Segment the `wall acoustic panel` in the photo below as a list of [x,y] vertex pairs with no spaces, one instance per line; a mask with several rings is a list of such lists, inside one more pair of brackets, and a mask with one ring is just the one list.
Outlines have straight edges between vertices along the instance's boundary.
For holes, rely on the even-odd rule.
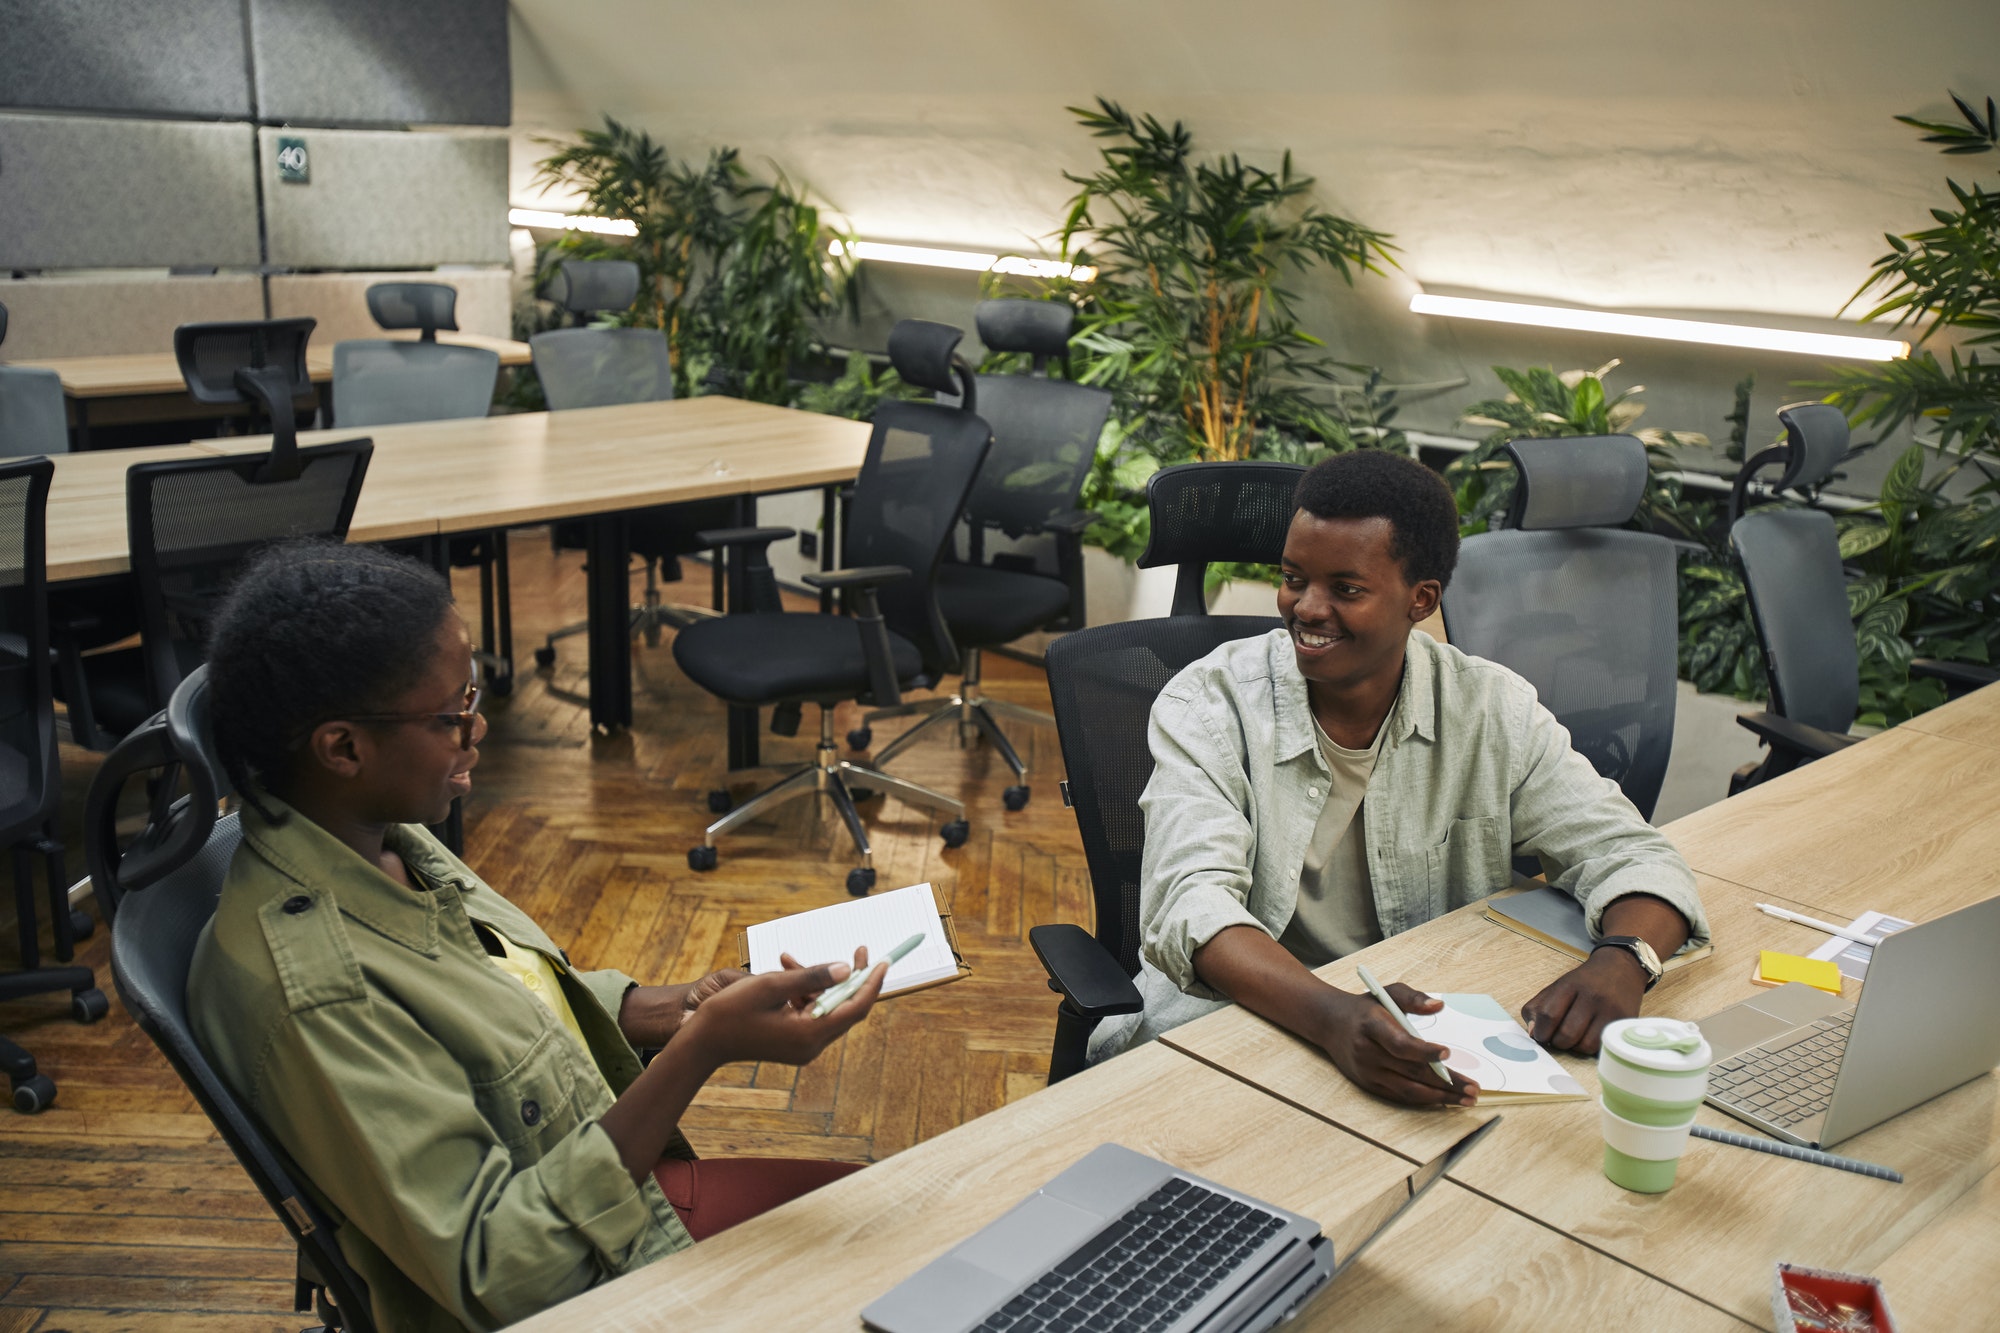
[[318,320],[311,345],[327,348],[342,340],[384,337],[367,308],[366,289],[377,282],[405,281],[442,283],[458,290],[455,317],[460,331],[502,338],[511,336],[510,271],[496,270],[420,271],[280,275],[270,278],[272,317],[310,316]]
[[174,0],[172,4],[126,0],[0,0],[0,106],[189,115],[249,119],[250,105],[242,0]]
[[155,276],[109,279],[81,278],[40,278],[0,281],[0,302],[9,309],[9,329],[0,359],[21,361],[84,356],[171,352],[173,330],[182,323],[263,318],[263,305],[259,279],[252,274],[210,276]]
[[506,126],[510,121],[511,91],[506,0],[249,0],[260,118],[297,124],[414,123]]
[[0,268],[163,267],[177,265],[253,266],[259,263],[256,188],[250,125],[0,114]]
[[[507,263],[506,148],[504,135],[420,132],[266,129],[260,130],[269,257],[273,264],[298,268],[414,268],[446,263]],[[305,184],[279,181],[278,139],[301,139],[307,151],[309,179]]]

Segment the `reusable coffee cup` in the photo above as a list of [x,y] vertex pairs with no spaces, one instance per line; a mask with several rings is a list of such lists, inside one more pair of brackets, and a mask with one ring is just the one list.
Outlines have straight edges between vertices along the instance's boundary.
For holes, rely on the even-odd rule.
[[1670,1188],[1696,1112],[1705,1096],[1712,1053],[1696,1024],[1672,1019],[1640,1018],[1612,1022],[1603,1033],[1598,1064],[1601,1093],[1601,1120],[1605,1142],[1603,1169],[1607,1177],[1620,1187],[1637,1192],[1658,1193]]

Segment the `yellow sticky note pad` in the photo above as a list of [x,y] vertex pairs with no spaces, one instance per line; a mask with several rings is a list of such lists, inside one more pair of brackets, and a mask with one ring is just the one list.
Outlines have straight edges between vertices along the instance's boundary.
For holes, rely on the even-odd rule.
[[1752,981],[1770,986],[1799,982],[1836,995],[1842,992],[1842,976],[1836,964],[1829,960],[1817,960],[1775,951],[1765,950],[1760,952],[1758,967]]

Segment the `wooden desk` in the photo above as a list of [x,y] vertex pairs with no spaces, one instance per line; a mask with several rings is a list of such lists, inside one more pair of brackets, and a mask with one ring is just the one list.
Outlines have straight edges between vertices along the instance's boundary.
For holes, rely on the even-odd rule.
[[1896,728],[1946,737],[1964,742],[2000,748],[2000,684],[1987,686],[1913,718]]
[[[1988,1075],[1846,1142],[1839,1152],[1901,1169],[1907,1182],[1899,1185],[1713,1143],[1690,1141],[1673,1190],[1657,1197],[1627,1193],[1602,1176],[1594,1061],[1559,1054],[1558,1060],[1592,1093],[1591,1101],[1521,1106],[1454,1175],[1472,1189],[1760,1326],[1768,1326],[1771,1265],[1780,1260],[1869,1273],[2000,1162],[2000,1076]],[[1414,1161],[1428,1159],[1488,1112],[1477,1109],[1425,1113],[1397,1107],[1357,1090],[1317,1049],[1244,1010],[1230,1008],[1166,1034],[1161,1041]],[[1476,903],[1320,970],[1319,975],[1344,989],[1359,990],[1354,966],[1422,988],[1492,993],[1511,1013],[1573,964],[1566,956],[1488,923]],[[1756,913],[1752,891],[1703,877],[1700,887],[1717,940],[1713,957],[1669,973],[1648,998],[1646,1012],[1697,1019],[1756,992],[1747,979],[1760,947],[1802,953],[1825,941],[1820,933]],[[1699,1118],[1718,1127],[1743,1127],[1705,1107]]]
[[[1155,1044],[949,1132],[516,1326],[525,1333],[586,1328],[607,1332],[658,1328],[859,1330],[859,1311],[883,1292],[1008,1209],[1086,1152],[1104,1142],[1117,1142],[1314,1218],[1340,1245],[1344,1220],[1410,1170],[1409,1163]],[[1723,1329],[1741,1326],[1715,1310],[1447,1181],[1400,1221],[1291,1326],[1302,1330],[1574,1327]]]

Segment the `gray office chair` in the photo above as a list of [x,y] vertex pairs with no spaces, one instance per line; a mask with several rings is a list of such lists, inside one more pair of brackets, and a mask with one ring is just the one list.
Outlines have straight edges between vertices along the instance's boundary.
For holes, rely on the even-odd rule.
[[1297,464],[1245,461],[1184,464],[1159,470],[1149,479],[1147,489],[1151,525],[1148,545],[1136,562],[1139,568],[1178,567],[1171,616],[1202,616],[1208,614],[1205,585],[1209,564],[1227,562],[1277,565],[1281,560],[1285,540],[1296,509],[1292,496],[1307,468]]
[[[1785,442],[1760,452],[1745,463],[1732,490],[1730,541],[1741,567],[1748,604],[1764,658],[1770,709],[1736,719],[1770,746],[1765,760],[1738,770],[1730,781],[1731,796],[1859,741],[1849,733],[1859,705],[1859,652],[1845,590],[1846,580],[1834,520],[1821,510],[1789,506],[1749,510],[1750,488],[1758,472],[1771,465],[1783,469],[1769,487],[1773,496],[1789,490],[1809,494],[1825,482],[1848,450],[1849,428],[1840,410],[1823,402],[1788,405],[1777,413],[1788,434]],[[2000,680],[1992,668],[1918,658],[1910,662],[1911,675],[1940,679],[1956,693]]]
[[1632,435],[1518,440],[1506,446],[1519,475],[1505,528],[1466,539],[1442,608],[1449,642],[1466,652],[1501,663],[1527,679],[1599,774],[1616,782],[1644,818],[1652,818],[1672,748],[1677,662],[1677,580],[1675,547],[1664,537],[1625,528],[1644,497],[1649,472],[1644,445]]
[[[1000,717],[1053,727],[1053,716],[1004,701],[985,698],[980,691],[982,650],[1011,642],[1037,629],[1081,627],[1085,620],[1081,536],[1097,516],[1076,506],[1113,400],[1108,391],[1046,376],[1047,363],[1056,358],[1066,365],[1077,312],[1070,303],[1013,299],[981,301],[975,313],[981,340],[990,351],[1027,353],[1034,369],[1029,375],[975,376],[971,407],[993,428],[994,442],[965,507],[968,559],[947,561],[940,569],[937,600],[962,655],[961,690],[948,698],[914,701],[871,711],[847,737],[850,748],[865,750],[872,740],[872,724],[883,718],[914,715],[924,718],[874,756],[880,768],[935,726],[956,721],[961,744],[985,734],[1017,777],[1002,795],[1007,810],[1021,810],[1029,801],[1026,764],[997,723]],[[1001,553],[987,561],[984,548],[989,530],[1013,538],[1045,534],[1055,537],[1059,579],[1037,573],[1033,556]]]
[[[66,406],[59,375],[47,369],[0,365],[0,457],[25,457],[67,452],[69,448]],[[0,304],[0,344],[4,344],[8,319],[6,307]]]
[[[663,331],[650,328],[576,327],[539,332],[530,338],[534,365],[551,412],[673,399],[674,392],[669,344]],[[662,602],[657,583],[681,578],[679,557],[707,550],[696,535],[703,530],[735,527],[738,522],[737,502],[732,499],[691,502],[633,510],[625,516],[630,549],[645,562],[645,600],[631,612],[631,632],[655,644],[662,626],[683,628],[718,614],[714,608]],[[571,261],[559,265],[542,294],[578,319],[629,308],[639,291],[639,266],[629,261]],[[558,640],[588,631],[587,620],[558,628],[535,653],[538,666],[552,667]],[[582,525],[557,523],[552,533],[560,548],[579,549],[585,545]],[[712,566],[712,598],[718,608],[723,601],[723,566],[719,558]]]

